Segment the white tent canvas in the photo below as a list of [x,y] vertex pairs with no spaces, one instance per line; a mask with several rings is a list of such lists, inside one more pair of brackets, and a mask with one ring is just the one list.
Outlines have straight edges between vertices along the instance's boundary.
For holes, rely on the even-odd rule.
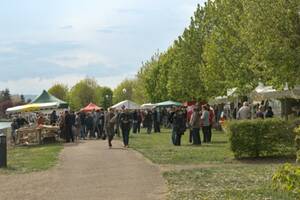
[[129,100],[125,100],[125,101],[120,102],[112,106],[111,108],[115,109],[120,110],[123,108],[130,109],[130,110],[139,109],[141,108],[139,104],[138,106],[138,104],[134,102]]
[[156,105],[151,103],[148,103],[141,105],[141,108],[144,109],[153,109],[155,106]]

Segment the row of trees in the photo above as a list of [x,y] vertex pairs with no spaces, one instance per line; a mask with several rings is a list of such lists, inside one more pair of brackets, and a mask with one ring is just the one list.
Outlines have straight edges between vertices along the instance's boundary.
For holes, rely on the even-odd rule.
[[79,110],[79,109],[84,107],[90,103],[91,102],[95,103],[95,104],[103,106],[105,108],[107,108],[112,105],[113,92],[110,88],[106,87],[102,87],[98,85],[98,84],[94,79],[90,78],[85,78],[87,79],[82,80],[75,85],[71,88],[69,89],[67,85],[62,84],[58,83],[53,85],[48,91],[51,94],[62,100],[69,102],[70,104],[71,109],[75,110]]
[[22,105],[26,103],[24,95],[11,95],[9,89],[6,88],[6,89],[0,91],[0,118],[2,118],[6,117],[6,109],[11,107],[14,106]]
[[147,102],[156,102],[171,99],[180,101],[193,100],[206,100],[213,97],[226,94],[226,90],[237,86],[239,94],[246,94],[255,88],[261,82],[267,85],[272,85],[279,89],[284,87],[285,83],[292,87],[300,83],[300,61],[300,0],[294,0],[213,0],[208,0],[204,6],[198,6],[189,25],[168,50],[162,53],[157,52],[151,59],[143,64],[135,79],[123,81],[116,90],[116,94],[122,94],[120,88],[130,88],[130,98],[140,103]]

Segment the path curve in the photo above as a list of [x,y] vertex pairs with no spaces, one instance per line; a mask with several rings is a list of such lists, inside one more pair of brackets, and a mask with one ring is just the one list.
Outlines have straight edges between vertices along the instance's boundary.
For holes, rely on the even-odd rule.
[[114,141],[114,149],[108,149],[106,141],[93,140],[89,141],[85,141],[79,144],[66,144],[64,149],[61,154],[59,165],[48,171],[17,175],[0,175],[0,200],[37,200],[64,200],[68,199],[73,200],[158,200],[164,199],[167,189],[158,167],[148,161],[138,153],[130,149],[123,149],[120,141]]

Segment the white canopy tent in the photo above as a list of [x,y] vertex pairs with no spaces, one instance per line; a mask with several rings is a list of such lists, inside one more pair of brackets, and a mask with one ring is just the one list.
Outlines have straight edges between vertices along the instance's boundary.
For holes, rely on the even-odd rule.
[[6,111],[7,114],[19,113],[26,112],[32,112],[44,110],[56,109],[60,107],[58,106],[61,105],[57,102],[52,102],[50,103],[36,103],[30,104],[8,108]]
[[131,110],[140,109],[141,107],[141,106],[134,102],[129,100],[125,100],[125,101],[120,102],[110,107],[117,110],[120,110],[124,108],[127,109]]
[[141,105],[141,109],[153,109],[156,105],[151,103],[148,103]]
[[255,101],[260,101],[268,99],[284,99],[288,98],[295,99],[300,99],[300,89],[299,87],[295,87],[294,89],[289,90],[288,88],[284,90],[280,91],[275,90],[272,86],[263,86],[261,83],[250,95],[251,98]]

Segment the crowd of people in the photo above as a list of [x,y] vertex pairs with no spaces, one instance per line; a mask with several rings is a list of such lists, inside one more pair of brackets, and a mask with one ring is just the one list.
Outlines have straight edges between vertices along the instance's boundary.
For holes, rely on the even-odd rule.
[[[121,136],[122,132],[123,143],[126,148],[129,146],[129,135],[131,131],[135,134],[140,133],[142,127],[146,129],[146,134],[159,133],[162,125],[166,128],[171,128],[171,141],[176,146],[181,146],[181,136],[189,129],[189,142],[194,145],[201,145],[201,143],[211,143],[212,137],[212,129],[214,124],[218,124],[219,119],[226,119],[224,111],[220,113],[208,104],[201,105],[195,104],[190,110],[186,107],[157,108],[145,110],[129,110],[124,107],[120,110],[108,109],[106,112],[104,109],[94,110],[90,112],[80,111],[76,113],[68,110],[58,113],[54,111],[49,115],[45,115],[41,113],[36,113],[36,115],[31,115],[26,119],[20,116],[14,118],[11,126],[13,139],[15,136],[15,131],[22,126],[35,122],[37,126],[46,124],[59,126],[59,136],[67,142],[75,142],[76,140],[95,139],[107,139],[109,147],[112,148],[112,141],[115,135]],[[236,114],[236,119],[243,120],[251,118],[251,110],[248,103],[244,102],[242,106],[238,110]],[[256,118],[269,118],[274,116],[271,106],[264,110],[262,106],[258,106],[255,114]],[[200,131],[202,130],[203,135],[201,141]]]
[[74,112],[70,112],[67,110],[58,116],[54,110],[50,116],[51,125],[57,124],[60,128],[60,137],[63,138],[68,142],[73,142],[76,140],[80,139],[84,140],[88,138],[91,139],[107,139],[109,147],[112,147],[112,141],[116,133],[119,137],[122,133],[123,142],[126,149],[129,145],[129,134],[131,131],[135,134],[140,133],[142,125],[146,129],[148,134],[152,133],[152,128],[154,128],[154,132],[160,132],[160,112],[153,110],[135,110],[131,111],[123,107],[122,110],[109,109],[106,111],[102,109],[98,110],[94,110],[91,112],[87,112],[81,111],[76,113]]

